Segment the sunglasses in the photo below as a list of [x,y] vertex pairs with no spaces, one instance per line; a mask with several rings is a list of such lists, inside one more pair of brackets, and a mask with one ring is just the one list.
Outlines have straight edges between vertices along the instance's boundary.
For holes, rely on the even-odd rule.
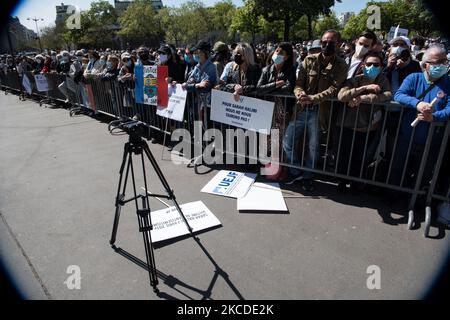
[[379,63],[374,63],[368,62],[364,64],[368,67],[374,66],[375,67],[379,67],[382,65]]

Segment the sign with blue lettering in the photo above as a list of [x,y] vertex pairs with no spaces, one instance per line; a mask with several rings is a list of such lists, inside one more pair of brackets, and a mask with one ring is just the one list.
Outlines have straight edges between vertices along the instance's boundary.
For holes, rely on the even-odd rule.
[[200,192],[207,193],[222,196],[234,198],[238,199],[244,197],[254,182],[256,178],[256,174],[236,172],[223,170],[218,173]]

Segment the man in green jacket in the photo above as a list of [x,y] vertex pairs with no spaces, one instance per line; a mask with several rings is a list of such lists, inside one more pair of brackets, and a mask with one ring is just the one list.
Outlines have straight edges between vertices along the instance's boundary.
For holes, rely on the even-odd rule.
[[[297,168],[302,167],[310,169],[314,169],[316,164],[317,152],[319,141],[319,116],[320,114],[323,122],[327,122],[330,120],[325,118],[329,112],[330,104],[326,100],[336,97],[339,89],[347,77],[348,67],[344,60],[338,56],[338,44],[341,40],[340,33],[334,30],[328,30],[323,35],[321,39],[322,52],[317,54],[310,55],[306,57],[301,66],[299,71],[294,92],[297,99],[297,103],[295,115],[295,119],[290,122],[283,140],[283,148],[285,152],[287,163],[295,167],[289,167],[289,176],[282,182],[287,185],[291,185],[297,181],[302,181],[302,188],[306,191],[313,191],[314,189],[312,182],[313,175],[311,171],[302,172]],[[308,141],[303,141],[304,145],[308,144],[308,148],[305,152],[303,164],[301,164],[295,147],[298,141],[298,139],[305,136],[305,130]]]

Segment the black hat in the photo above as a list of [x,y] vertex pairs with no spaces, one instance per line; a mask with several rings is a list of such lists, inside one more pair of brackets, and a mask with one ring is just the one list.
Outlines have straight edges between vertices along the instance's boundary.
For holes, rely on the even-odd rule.
[[193,52],[197,50],[200,50],[206,52],[210,52],[211,50],[211,46],[208,42],[204,40],[200,40],[191,50]]
[[172,52],[171,51],[170,47],[166,44],[162,45],[161,46],[157,51],[159,53],[168,54],[166,55],[171,55]]

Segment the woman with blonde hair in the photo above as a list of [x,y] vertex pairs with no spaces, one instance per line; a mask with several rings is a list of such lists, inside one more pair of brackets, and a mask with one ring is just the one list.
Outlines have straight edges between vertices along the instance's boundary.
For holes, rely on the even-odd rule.
[[237,100],[240,95],[247,95],[254,92],[261,74],[261,70],[255,62],[253,48],[247,43],[239,43],[236,47],[233,52],[234,61],[228,63],[220,79],[220,82],[217,88],[220,90],[234,93]]

